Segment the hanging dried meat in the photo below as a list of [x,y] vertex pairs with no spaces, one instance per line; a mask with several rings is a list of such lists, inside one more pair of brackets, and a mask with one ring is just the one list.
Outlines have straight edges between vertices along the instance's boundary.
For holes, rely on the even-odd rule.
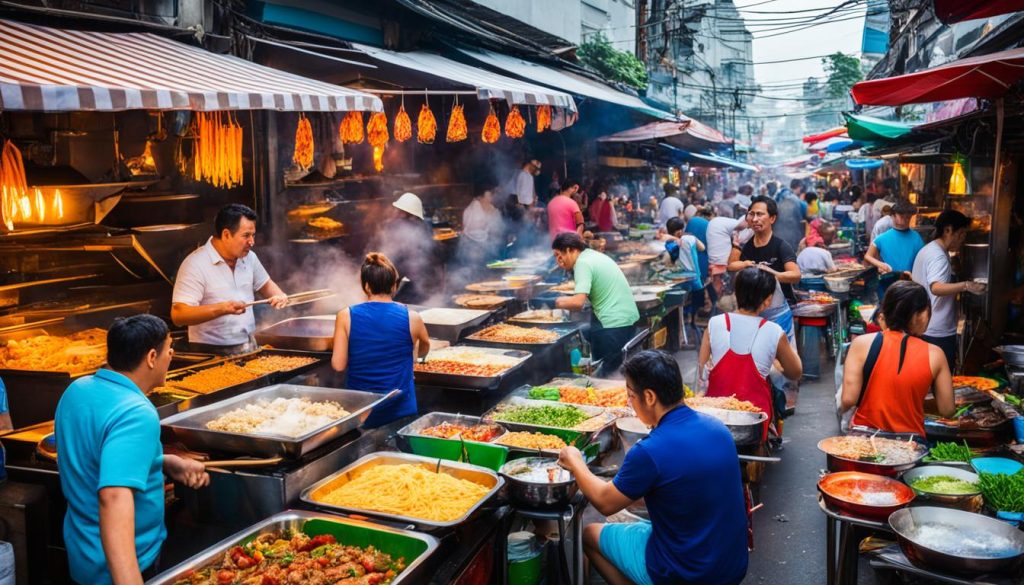
[[468,128],[462,105],[457,104],[453,106],[447,130],[446,141],[450,143],[464,141],[468,136]]
[[400,143],[407,141],[412,138],[412,129],[410,117],[402,104],[394,120],[394,129],[393,133],[396,141]]
[[26,206],[27,200],[27,184],[24,166],[20,150],[8,139],[4,144],[0,161],[0,192],[2,196],[0,203],[0,217],[7,230],[14,230],[14,220],[19,216],[19,212],[27,208],[30,213],[24,214],[25,220],[31,216],[31,205]]
[[293,157],[293,162],[305,171],[312,167],[314,159],[314,141],[312,128],[309,119],[304,114],[300,114],[300,118],[296,129],[295,142]]
[[437,125],[435,117],[433,113],[430,109],[427,104],[423,104],[418,117],[417,126],[417,138],[418,142],[426,144],[432,144],[436,137]]
[[497,116],[493,108],[491,108],[483,126],[481,133],[481,138],[484,143],[491,144],[497,142],[501,134],[501,126]]
[[361,144],[364,140],[364,132],[362,112],[355,111],[351,111],[343,118],[339,128],[339,136],[344,144]]
[[540,133],[551,127],[552,119],[552,110],[550,105],[541,105],[536,109],[537,132]]
[[243,129],[230,115],[223,112],[195,113],[193,148],[193,180],[204,181],[221,188],[232,188],[243,184],[244,173],[242,156],[243,150]]
[[389,133],[387,125],[386,115],[382,112],[374,112],[371,115],[366,128],[368,143],[374,147],[382,149],[387,143],[389,139]]
[[519,110],[518,106],[513,105],[505,122],[505,134],[510,138],[522,138],[524,135],[526,123]]

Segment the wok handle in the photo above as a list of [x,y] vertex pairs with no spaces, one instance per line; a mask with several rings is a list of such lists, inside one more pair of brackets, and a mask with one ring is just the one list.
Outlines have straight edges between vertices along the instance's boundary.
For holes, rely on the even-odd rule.
[[222,469],[231,468],[246,468],[263,467],[275,465],[283,461],[283,457],[273,457],[275,458],[255,459],[219,460],[202,462],[205,468],[218,468]]

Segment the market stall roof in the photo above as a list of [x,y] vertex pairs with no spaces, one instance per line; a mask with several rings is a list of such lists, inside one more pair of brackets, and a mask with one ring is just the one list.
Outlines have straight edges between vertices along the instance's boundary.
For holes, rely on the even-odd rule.
[[934,11],[939,20],[944,23],[949,24],[968,20],[984,18],[1020,11],[1024,11],[1024,0],[934,0]]
[[678,117],[668,112],[652,107],[637,97],[577,74],[511,56],[482,49],[474,50],[459,48],[460,52],[476,60],[505,71],[524,79],[532,80],[540,84],[561,89],[570,93],[607,102],[629,108],[658,119],[676,121]]
[[847,131],[846,126],[840,126],[820,133],[803,137],[802,142],[807,143],[815,143],[837,136],[845,135]]
[[0,43],[4,56],[0,61],[0,110],[64,112],[69,111],[117,111],[133,109],[193,110],[200,111],[262,109],[293,111],[317,111],[382,110],[382,101],[373,95],[291,74],[231,56],[217,54],[149,33],[113,33],[58,29],[0,19]]
[[685,119],[679,122],[655,122],[599,138],[598,142],[632,142],[664,140],[674,146],[691,151],[706,151],[724,148],[732,144],[731,140],[718,131],[693,119]]
[[970,97],[993,99],[1004,95],[1012,85],[1024,77],[1024,47],[960,60],[937,67],[900,76],[859,82],[850,91],[855,102],[860,105],[877,105],[898,106],[916,103],[926,103]]
[[674,158],[682,162],[686,162],[692,166],[702,167],[723,168],[731,168],[742,170],[755,172],[759,170],[756,166],[731,159],[727,157],[711,154],[694,153],[663,143],[659,146],[668,150]]
[[851,139],[867,142],[874,142],[889,141],[901,138],[911,133],[915,125],[886,120],[869,116],[848,113],[844,113],[847,123],[848,134]]
[[475,88],[480,100],[503,99],[512,104],[536,106],[545,105],[564,108],[573,111],[577,110],[571,94],[507,77],[449,59],[439,54],[425,51],[396,52],[353,43],[354,47],[375,59],[394,65],[439,77]]

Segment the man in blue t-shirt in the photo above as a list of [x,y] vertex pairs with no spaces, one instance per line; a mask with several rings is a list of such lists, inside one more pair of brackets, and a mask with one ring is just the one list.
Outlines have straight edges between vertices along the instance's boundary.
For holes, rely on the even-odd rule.
[[901,199],[894,204],[891,210],[892,228],[878,235],[870,245],[865,255],[865,261],[878,269],[880,275],[878,293],[879,302],[884,297],[884,293],[891,284],[899,279],[901,274],[911,272],[917,255],[924,246],[923,240],[919,233],[909,227],[918,208],[905,199]]
[[166,532],[164,524],[164,475],[195,490],[208,484],[209,478],[200,462],[162,453],[159,419],[155,408],[145,395],[163,383],[173,354],[168,328],[162,320],[149,314],[116,320],[107,333],[107,368],[73,382],[62,395],[56,411],[55,431],[60,453],[58,463],[61,485],[67,504],[64,532],[71,578],[81,584],[137,583],[156,574],[159,555]]
[[14,429],[13,428],[12,421],[10,416],[8,399],[7,398],[6,388],[1,378],[0,380],[0,433]]
[[683,403],[682,378],[676,361],[666,352],[648,350],[637,353],[623,364],[629,402],[640,420],[652,428],[651,433],[628,451],[618,475],[609,483],[590,473],[579,451],[573,447],[563,448],[558,462],[573,473],[582,492],[599,513],[611,516],[640,498],[644,498],[651,521],[625,524],[591,524],[585,528],[583,542],[586,555],[608,583],[721,585],[740,584],[748,570],[747,517],[737,454],[731,434],[719,420],[691,409]]

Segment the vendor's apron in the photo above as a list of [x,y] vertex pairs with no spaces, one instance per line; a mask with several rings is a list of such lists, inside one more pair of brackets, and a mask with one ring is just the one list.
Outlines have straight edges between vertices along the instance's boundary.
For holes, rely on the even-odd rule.
[[[773,418],[772,392],[771,387],[766,377],[761,375],[752,356],[751,351],[758,335],[767,321],[763,317],[758,326],[758,330],[752,338],[748,350],[745,354],[739,354],[733,351],[731,346],[724,356],[714,366],[709,373],[707,397],[722,397],[735,396],[736,399],[748,401],[767,414],[769,418],[763,426],[762,440],[767,439],[768,425]],[[731,324],[729,313],[724,313],[726,328],[731,333]]]

